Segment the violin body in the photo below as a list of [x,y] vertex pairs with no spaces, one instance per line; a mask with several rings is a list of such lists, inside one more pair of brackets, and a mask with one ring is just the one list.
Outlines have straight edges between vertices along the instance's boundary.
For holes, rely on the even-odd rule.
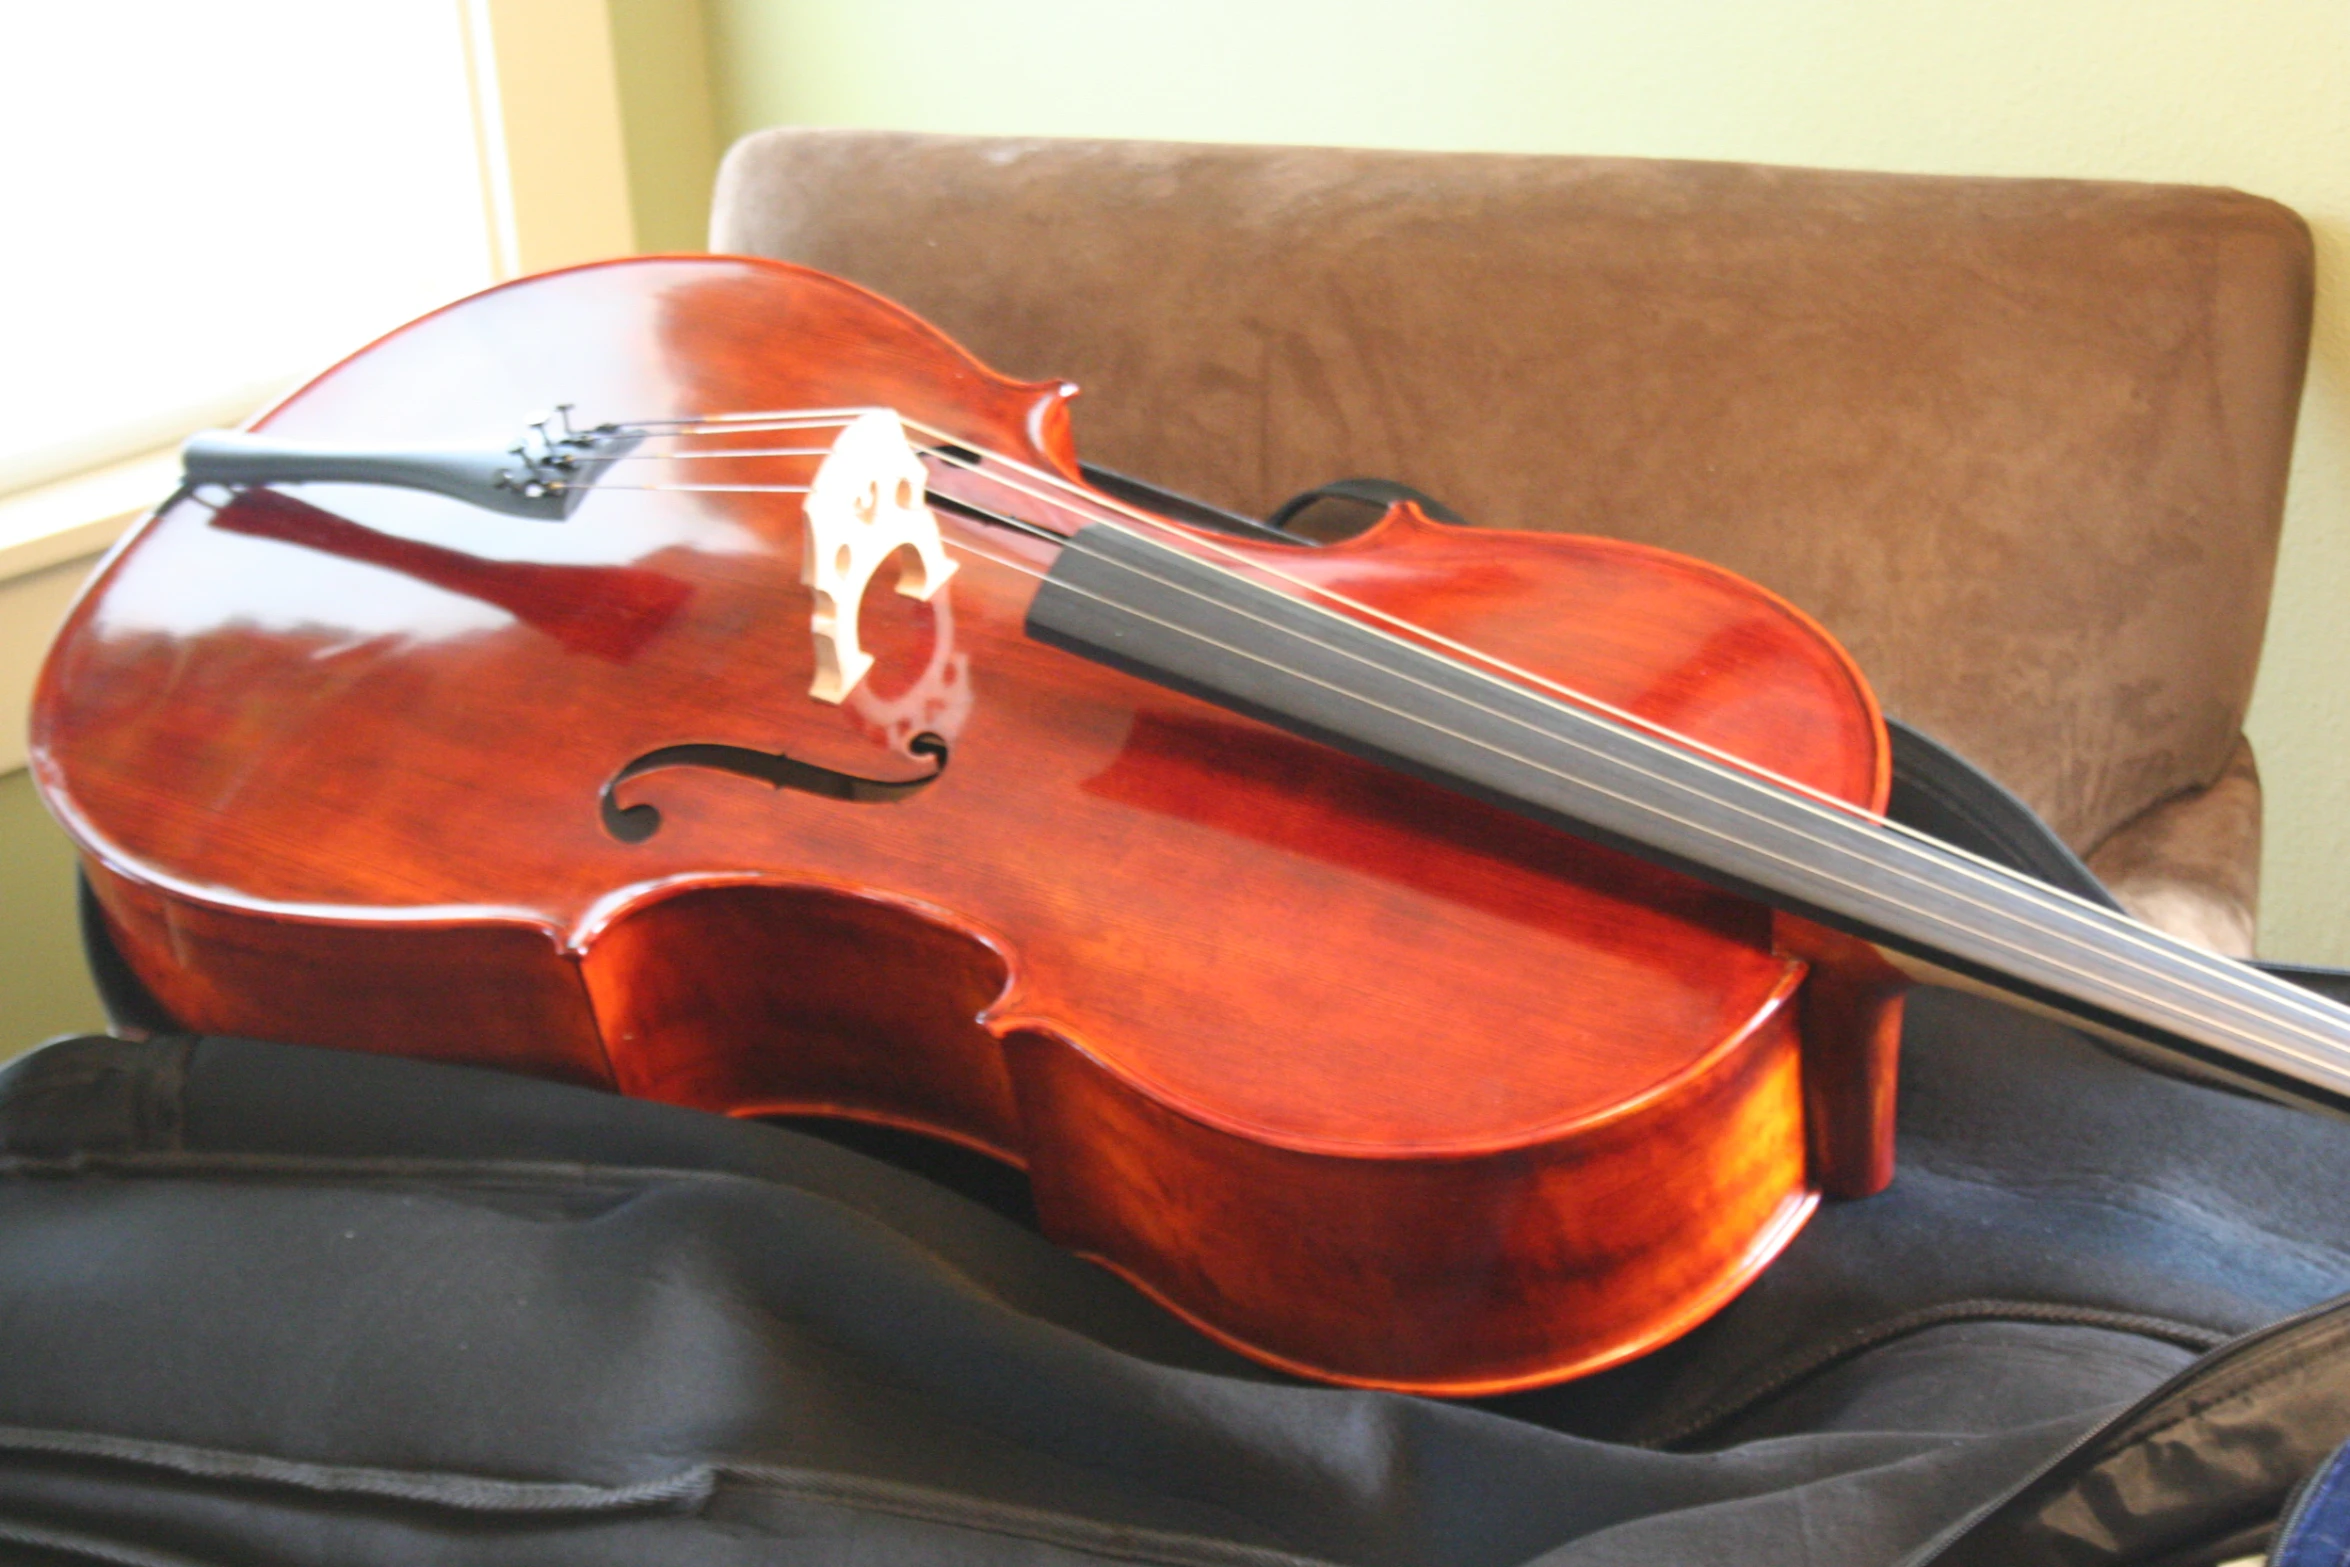
[[[349,483],[182,493],[141,526],[104,566],[63,630],[36,697],[34,766],[127,960],[187,1028],[500,1066],[733,1115],[836,1114],[941,1136],[1026,1168],[1046,1233],[1109,1266],[1213,1336],[1277,1367],[1341,1382],[1446,1394],[1490,1393],[1592,1372],[1670,1340],[1722,1305],[1787,1243],[1823,1192],[1867,1192],[1889,1173],[1893,1002],[1837,939],[1687,878],[1050,647],[1022,629],[1053,544],[938,508],[954,575],[926,602],[875,585],[856,613],[873,668],[842,702],[816,702],[800,498],[708,483],[775,469],[743,457],[699,464],[700,490],[599,487],[561,523],[495,516],[443,496]],[[581,268],[497,288],[405,327],[329,371],[258,422],[283,437],[481,446],[549,404],[648,421],[725,411],[883,405],[1075,482],[1067,386],[999,377],[907,312],[820,273],[738,258],[664,258]],[[1800,612],[1714,567],[1617,541],[1448,528],[1402,506],[1360,538],[1325,547],[1223,538],[1219,544],[1867,811],[1883,806],[1889,756],[1878,712],[1848,658]],[[701,767],[614,778],[631,759],[690,744],[784,754],[828,776],[909,785],[935,772],[935,780],[884,798],[839,798]],[[626,842],[601,806],[656,805],[659,830]]]

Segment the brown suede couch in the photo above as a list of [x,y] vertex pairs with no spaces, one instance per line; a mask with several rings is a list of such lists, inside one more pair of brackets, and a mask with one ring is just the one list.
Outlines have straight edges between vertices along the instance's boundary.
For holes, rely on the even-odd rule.
[[940,136],[784,128],[736,144],[718,179],[712,248],[789,259],[846,276],[914,308],[1003,372],[1078,381],[1077,442],[1086,459],[1260,516],[1291,493],[1347,474],[1401,478],[1487,526],[1613,534],[1725,563],[1811,610],[1852,649],[1888,709],[1983,764],[2037,809],[2142,918],[2230,953],[2250,953],[2255,933],[2260,791],[2242,725],[2260,649],[2308,331],[2313,260],[2305,225],[2281,205],[2228,190],[2121,183],[1928,177],[1658,161]]

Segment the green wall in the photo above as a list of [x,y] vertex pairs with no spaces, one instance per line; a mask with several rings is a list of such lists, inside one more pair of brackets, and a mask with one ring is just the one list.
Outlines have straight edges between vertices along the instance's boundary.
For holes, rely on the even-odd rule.
[[0,776],[0,1061],[51,1036],[65,1032],[104,1031],[104,1017],[84,967],[74,910],[74,857],[69,843],[39,803],[28,773],[21,770]]
[[1060,0],[981,5],[945,0],[705,0],[716,126],[723,139],[781,122],[962,132],[1338,144],[1723,159],[1922,172],[2133,179],[2231,185],[2287,202],[2311,221],[2318,243],[2320,307],[2266,657],[2250,722],[2268,796],[2262,943],[2271,956],[2350,964],[2350,532],[2350,4],[2342,0],[1542,0],[1456,0],[1445,7],[1393,0],[1187,0],[1179,5]]

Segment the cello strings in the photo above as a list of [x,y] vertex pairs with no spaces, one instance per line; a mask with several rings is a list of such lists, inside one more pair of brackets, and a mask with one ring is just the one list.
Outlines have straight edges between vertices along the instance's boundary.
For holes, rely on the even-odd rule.
[[[1362,617],[1391,625],[1515,677],[1505,681],[1471,668],[1495,686],[1531,684],[1598,711],[1634,730],[1642,740],[1689,751],[1722,764],[1711,769],[1734,787],[1751,784],[1757,774],[1800,798],[1793,802],[1817,818],[1856,819],[1897,838],[1915,855],[1925,848],[1960,855],[1972,879],[1997,891],[2031,897],[2044,909],[2105,934],[2123,936],[2141,949],[2173,961],[2189,957],[2205,975],[2269,999],[2273,989],[2283,989],[2291,1005],[2313,1016],[2337,1022],[2340,1010],[2318,998],[2264,977],[2228,959],[2202,953],[2131,921],[2115,930],[2113,912],[2061,889],[2019,880],[2005,868],[1898,823],[1881,820],[1817,788],[1732,756],[1702,741],[1676,733],[1556,681],[1293,574],[1218,541],[1186,532],[1172,535],[1186,544],[1279,580],[1307,594],[1337,602]],[[1049,503],[1118,512],[1146,525],[1157,536],[1171,533],[1163,521],[1111,497],[1099,497],[1013,458],[993,457],[1067,497],[1050,495],[984,471],[980,476]],[[956,466],[978,472],[974,464],[947,457]],[[1968,899],[1976,908],[1991,908],[1979,899]],[[1410,646],[1409,639],[1390,636],[1389,640]]]
[[[1820,819],[1833,816],[1846,826],[1858,821],[1884,835],[1888,845],[1907,851],[1910,858],[1931,863],[1923,851],[1926,846],[1956,859],[1955,868],[1982,886],[2020,900],[2044,915],[2123,943],[2167,963],[2164,969],[2125,955],[2120,960],[2143,976],[2167,980],[2216,1005],[2272,1013],[2282,1008],[2340,1028],[2340,1010],[2235,962],[2199,951],[2069,893],[2024,879],[1989,861],[1897,823],[1880,820],[1812,786],[1733,757],[1701,741],[1663,731],[1646,720],[1490,654],[1404,620],[1209,539],[1186,532],[1175,534],[1188,547],[1223,556],[1246,570],[1278,579],[1317,598],[1342,604],[1364,618],[1397,626],[1457,654],[1516,677],[1507,681],[1470,665],[1469,673],[1506,689],[1529,683],[1606,714],[1633,730],[1635,740],[1662,754],[1669,746],[1695,754],[1694,761],[1734,787],[1754,788],[1758,774],[1794,797],[1788,803]],[[901,421],[949,449],[928,448],[929,456],[1032,499],[1085,514],[1100,525],[1125,528],[1129,519],[1160,535],[1171,533],[1162,520],[1111,497],[1103,496],[1013,458],[987,453],[989,463],[1010,469],[1033,482],[1023,483],[963,455],[967,448],[936,427],[901,416]],[[741,433],[763,428],[812,428],[845,423],[868,409],[757,412],[689,420],[644,421],[623,428],[675,435]],[[1940,890],[1985,913],[2002,912],[1993,905],[1912,868],[1887,866],[1915,885]],[[1567,776],[1530,759],[1388,708],[1391,713],[1553,776]],[[802,492],[805,486],[615,486],[611,488],[670,489],[747,493]],[[1708,829],[1663,811],[1649,801],[1610,795],[1659,814],[1683,827],[1703,832]],[[2030,949],[1975,927],[1971,934],[2022,955],[2034,956]],[[2341,1045],[2307,1027],[2279,1019],[2285,1025],[2336,1051]],[[1044,575],[986,552],[970,551],[1023,574],[1043,581]],[[2121,992],[2159,1011],[2167,1005],[2161,998],[2132,988]],[[1524,728],[1525,722],[1471,701],[1469,707]],[[1762,811],[1732,802],[1730,807],[1759,822],[1772,820]],[[1364,628],[1407,648],[1416,644],[1374,625]],[[1836,847],[1818,835],[1789,828],[1823,851]],[[2059,964],[2063,971],[2088,980],[2097,976],[2072,964]],[[1861,882],[1831,876],[1837,884],[1855,890],[1868,890]],[[1932,911],[1905,902],[1896,906],[1931,919]],[[1344,650],[1305,636],[1307,642],[1344,656]],[[759,455],[720,448],[701,455]],[[1258,662],[1270,662],[1240,649],[1225,649]],[[2223,1028],[2221,1020],[2205,1016],[2197,1020]],[[2213,982],[2227,986],[2235,995],[2211,988]],[[1773,855],[1791,866],[1799,862]],[[819,455],[811,450],[790,455]],[[655,460],[669,454],[645,454]],[[2291,1051],[2304,1062],[2312,1058]]]
[[[767,410],[664,420],[638,420],[618,428],[633,432],[684,434],[843,424],[867,412],[886,411],[950,449],[928,451],[940,460],[1037,500],[1095,514],[1092,521],[1115,525],[1118,518],[1142,524],[1158,535],[1167,531],[1163,520],[1113,497],[1105,497],[1017,459],[991,453],[988,460],[1026,476],[1032,483],[1020,484],[951,449],[961,444],[939,428],[888,409],[846,407],[833,409]],[[1739,774],[1757,775],[1842,814],[1903,831],[1898,824],[1884,823],[1818,787],[1735,756],[1694,737],[1679,735],[1633,713],[1479,649],[1410,622],[1330,588],[1301,579],[1263,560],[1239,554],[1213,540],[1185,534],[1183,540],[1310,594],[1342,604],[1359,616],[1396,626],[1461,656],[1483,662],[1523,683],[1541,687],[1623,723],[1727,764]],[[761,454],[717,448],[706,453],[645,455],[651,461],[666,455],[716,456]],[[827,455],[829,451],[802,447],[790,455]],[[769,487],[741,486],[744,493],[759,493]],[[711,492],[737,487],[695,487]]]
[[569,459],[575,463],[607,466],[635,462],[674,461],[761,457],[829,456],[830,447],[771,447],[767,448],[716,448],[705,450],[654,452],[650,453],[632,452],[606,456],[588,454]]
[[[2307,1014],[2314,1022],[2339,1024],[2340,1018],[2316,998],[2305,998],[2294,989],[2245,969],[2241,974],[2252,1001],[2269,1003],[2271,1011],[2279,1003]],[[1470,745],[1474,745],[1532,769],[1557,775],[1554,769],[1510,749],[1460,733],[1434,721],[1402,712],[1355,692],[1340,693]],[[2230,1019],[2182,1006],[2176,999],[2159,996],[2130,985],[2116,983],[2110,975],[2100,980],[2110,990],[2138,1001],[2158,1015],[2184,1016],[2216,1028],[2231,1029]],[[1612,798],[1634,805],[1686,829],[1710,835],[1725,842],[1739,842],[1752,852],[1762,852],[1753,844],[1723,831],[1691,820],[1657,804],[1653,795],[1627,796],[1613,791],[1599,790]],[[2158,980],[2165,979],[2214,1006],[2236,1009],[2240,1015],[2246,1004],[2244,997],[2232,997],[2193,983],[2192,977],[2150,968],[2139,962],[2129,966]],[[2082,904],[2094,922],[2095,928],[2110,936],[2130,936],[2139,928],[2093,905]],[[2035,955],[2034,949],[1976,926],[1973,934],[1998,948],[2027,958]],[[1835,874],[1815,860],[1805,861],[1782,855],[1773,855],[1781,864],[1806,867],[1824,875],[1843,887],[1857,888],[1863,884]],[[2340,1053],[2340,1042],[2319,1031],[2294,1025],[2289,1019],[2272,1019],[2310,1039],[2330,1055]],[[2319,1069],[2321,1074],[2331,1067],[2338,1084],[2340,1069],[2330,1061],[2322,1061],[2281,1041],[2271,1041],[2277,1049],[2296,1060]],[[1928,889],[1942,891],[1987,912],[1998,912],[1982,901],[1921,876],[1908,876],[1909,880]],[[2079,979],[2099,981],[2101,977],[2076,963],[2063,961],[2049,954],[2039,953],[2042,960]],[[1042,581],[1046,574],[983,551],[960,546],[1009,570]],[[1181,627],[1171,627],[1233,654],[1272,666],[1270,660]],[[1556,741],[1560,738],[1509,714],[1499,713],[1471,700],[1467,705]],[[1930,919],[1937,917],[1932,910],[1886,893],[1882,888],[1875,890],[1895,906]],[[2029,892],[2029,888],[1995,866],[1989,868],[1994,879],[2001,890]],[[2161,945],[2153,949],[2165,956],[2184,956],[2202,960],[2203,955],[2185,947],[2174,952],[2165,938],[2150,932]],[[2205,960],[2196,966],[2209,969],[2213,977],[2240,978],[2232,968],[2211,968],[2225,960]],[[1766,822],[1770,819],[1754,809],[1731,801],[1732,808],[1754,820]],[[1109,602],[1101,596],[1065,583],[1056,584],[1064,591],[1077,592],[1098,602]],[[1833,850],[1835,846],[1799,829],[1791,829],[1817,847]],[[1347,656],[1344,652],[1303,633],[1291,631],[1307,642]],[[1915,834],[1921,841],[1954,854],[1965,854]],[[1250,619],[1260,619],[1226,605],[1226,610]],[[1446,694],[1422,681],[1413,682],[1442,695]],[[1163,626],[1171,624],[1156,617],[1144,616]],[[1295,671],[1287,671],[1295,678],[1312,679]],[[1321,681],[1313,681],[1328,689],[1339,690]],[[1648,773],[1661,784],[1670,782]],[[1188,592],[1178,584],[1164,584]],[[1868,821],[1870,827],[1886,825]],[[1124,606],[1126,613],[1140,613]],[[1968,854],[1969,861],[1979,858]]]
[[[1237,657],[1258,663],[1459,742],[1556,778],[1569,776],[1523,753],[1274,662],[1261,655],[1062,581],[1054,586],[1185,635]],[[2035,958],[2063,972],[2139,1002],[2154,1014],[2188,1018],[2218,1031],[2241,1032],[2240,1018],[2247,1011],[2242,1000],[2184,982],[2180,988],[2218,1008],[2236,1008],[2237,1021],[2224,1014],[2201,1012],[2176,1000],[2138,989],[1977,926],[1971,933],[1978,939],[2025,959]],[[1720,827],[1687,817],[1659,804],[1653,795],[1624,794],[1584,780],[1582,786],[1669,822],[1692,833],[1743,847],[1790,867],[1811,870],[1846,888],[1872,890],[1895,907],[1930,920],[1938,917],[1933,909],[1825,870],[1819,862],[1769,851]],[[2310,1068],[2338,1091],[2350,1092],[2344,1066],[2337,1059],[2343,1048],[2343,1041],[2286,1019],[2269,1019],[2281,1027],[2292,1029],[2316,1045],[2320,1054],[2275,1039],[2267,1042],[2274,1051]],[[1397,677],[1550,741],[1589,751],[1579,743],[1545,731],[1519,717],[1464,699],[1405,673]],[[982,558],[1021,575],[1045,582],[1047,574],[957,542],[958,551]],[[2280,982],[2264,979],[2261,986],[2274,986],[2276,995],[2256,985],[2252,994],[2262,1000],[2300,1002],[2297,994]],[[1343,649],[1291,629],[1286,633],[1344,657],[1357,657]],[[1764,814],[1731,800],[1729,808],[1759,822],[1770,822]],[[1271,627],[1273,623],[1226,604],[1217,606],[1230,614]],[[1825,850],[1834,851],[1838,846],[1796,829],[1797,836]],[[1673,781],[1636,766],[1632,769],[1671,789]],[[2318,1021],[2334,1021],[2321,1006],[2302,1008]],[[1183,585],[1143,572],[1166,587],[1197,596]],[[2137,964],[2133,966],[2157,979],[2180,979]],[[1920,876],[1908,879],[1931,890],[1949,891]],[[1959,894],[1962,900],[1991,912],[1991,906]],[[2105,911],[2098,910],[2109,922],[2115,919]],[[2183,953],[2201,956],[2182,946]]]
[[[1460,743],[1473,746],[1537,771],[1560,777],[1568,776],[1549,766],[1508,748],[1461,733],[1444,725],[1397,710],[1383,703],[1370,703],[1395,716],[1442,734]],[[1097,513],[1106,508],[1090,494],[1066,483],[1053,481],[1046,476],[1029,470],[1035,478],[1065,492],[1062,496],[1049,495],[1030,486],[979,470],[981,477],[989,478],[1009,489],[1049,503],[1067,506],[1072,504],[1086,512]],[[1602,789],[1598,791],[1621,802],[1649,812],[1656,817],[1672,822],[1686,830],[1714,837],[1726,842],[1737,841],[1719,828],[1709,828],[1678,815],[1657,804],[1652,794],[1628,796],[1618,792]],[[708,486],[657,485],[640,487],[616,486],[612,488],[631,488],[697,490],[701,489],[732,490],[755,493],[796,493],[805,491],[806,486]],[[1801,861],[1787,855],[1773,855],[1769,856],[1791,866],[1804,865],[1842,886],[1858,889],[1864,884],[1844,878],[1828,870],[1817,861]],[[1545,731],[1521,718],[1501,712],[1474,701],[1466,701],[1466,706],[1537,735],[1544,735]],[[970,553],[983,556],[998,565],[1041,581],[1046,579],[1046,574],[1023,567],[986,551],[971,550]],[[2025,956],[2031,955],[2029,949],[2016,942],[2005,940],[1989,932],[1978,929],[1974,934],[1999,948]],[[2122,993],[2160,1012],[2164,1006],[2162,999],[2142,991],[2120,986]],[[2224,1026],[2220,1020],[2185,1009],[2172,1002],[2168,1008],[2174,1016],[2182,1012],[2207,1025]],[[1310,644],[1349,658],[1357,657],[1346,650],[1301,633],[1294,633]],[[2020,893],[2031,902],[2028,885],[2016,883],[2013,879],[2002,875],[1998,885],[2012,894]],[[1231,648],[1207,638],[1201,638],[1228,652],[1271,666],[1271,661],[1243,649]],[[1320,592],[1316,585],[1275,570],[1269,573],[1309,592]],[[977,469],[977,464],[954,453],[933,453],[953,465],[967,469]],[[1768,818],[1761,811],[1732,801],[1732,809],[1753,820],[1767,822]],[[1934,917],[1931,911],[1896,898],[1887,898],[1896,906],[1929,919]],[[2095,977],[2075,964],[2058,963],[2061,971],[2083,979]],[[1711,767],[1699,757],[1698,764],[1707,770],[1720,773],[1735,783],[1746,781],[1743,775]],[[1801,832],[1798,828],[1797,834],[1818,848],[1828,850],[1836,847],[1813,834]],[[2208,990],[2200,990],[2201,997],[2215,1004],[2228,1006],[2230,998]],[[1660,754],[1664,753],[1666,747],[1635,732],[1634,738]],[[1245,566],[1262,564],[1232,551],[1219,550]],[[1933,883],[1927,878],[1912,874],[1908,879],[1932,891]],[[2175,960],[2182,952],[2172,950],[2166,942],[2165,947],[2153,949]],[[1426,683],[1407,675],[1403,677],[1439,695],[1447,695]],[[2142,964],[2134,964],[2140,971],[2158,979],[2165,977],[2158,971],[2150,969]],[[1393,642],[1402,643],[1403,639],[1393,637],[1373,627],[1365,627],[1371,632]],[[2286,1047],[2289,1054],[2305,1063],[2314,1064],[2305,1052],[2293,1051]],[[2108,934],[2114,934],[2110,927],[2117,923],[2101,911],[2095,911],[2108,928]],[[1966,898],[1961,899],[1989,913],[1991,908],[1978,899]],[[1843,817],[1848,826],[1859,813],[1847,811]],[[1138,521],[1155,522],[1147,513],[1135,513]],[[2313,1008],[2302,1008],[2316,1018],[2323,1019],[2324,1014]],[[1211,549],[1218,549],[1211,540],[1192,541]],[[1315,680],[1314,683],[1335,691],[1339,689],[1324,681]],[[1669,782],[1653,773],[1647,773],[1649,777],[1661,784]],[[2294,1031],[2316,1038],[2310,1029],[2300,1028]],[[1164,585],[1189,593],[1191,590],[1182,588],[1179,584],[1168,583]],[[1476,649],[1463,649],[1477,657],[1486,657]],[[1271,624],[1254,615],[1245,617],[1263,624]],[[1100,595],[1085,592],[1085,596],[1103,602]],[[1508,688],[1508,683],[1496,680],[1494,684],[1498,687]],[[1345,693],[1357,700],[1371,701],[1353,693]],[[1752,843],[1745,845],[1752,852],[1761,852]],[[1553,683],[1536,677],[1537,684],[1548,685]],[[2213,971],[2212,977],[2219,977],[2225,970]],[[1361,606],[1365,611],[1377,614],[1368,606]],[[2275,996],[2262,997],[2274,1004]],[[1062,587],[1071,591],[1083,591],[1070,588],[1065,582]],[[2126,934],[2129,928],[2125,926],[2117,933]],[[1394,620],[1391,616],[1380,615],[1379,618]],[[1551,734],[1551,739],[1555,742],[1561,738]],[[2178,976],[2171,975],[2172,982],[2177,983]],[[1466,700],[1455,696],[1450,699],[1457,701]],[[1168,629],[1183,630],[1170,625]],[[1119,526],[1114,521],[1106,525]],[[2233,980],[2237,975],[2227,974]],[[1879,896],[1886,895],[1880,889]],[[1190,636],[1197,633],[1184,632]],[[1025,470],[1027,465],[1018,465]],[[1157,621],[1156,617],[1145,617]],[[1596,785],[1585,785],[1597,789]],[[1163,625],[1168,622],[1156,621]],[[2255,996],[2261,995],[2256,989]]]
[[[1480,650],[1420,627],[1336,591],[1305,582],[1265,562],[1235,556],[1249,566],[1297,587],[1345,605],[1360,615],[1402,627],[1459,655],[1483,661],[1523,682],[1546,688],[1628,725],[1652,731],[1835,808],[1852,812],[1849,803],[1805,782],[1733,756],[1702,741],[1663,730],[1645,718]],[[1115,514],[1090,520],[1114,525],[1120,517],[1163,531],[1160,519],[1113,499],[1107,502],[1055,475],[1012,459],[989,453],[992,462],[1012,468],[1036,482],[1068,492],[1057,497],[993,472],[953,451],[931,447],[928,455],[1037,500]],[[802,416],[785,410],[667,421],[637,421],[615,427],[622,432],[670,435],[842,425],[867,409],[815,410]],[[827,456],[830,448],[711,449],[705,451],[648,453],[578,460],[605,463],[770,456]],[[805,493],[807,486],[723,485],[610,485],[598,480],[597,488],[644,491],[675,490],[703,493]],[[944,432],[900,414],[900,421],[952,447]],[[741,421],[719,430],[711,428],[726,420]]]
[[[2050,915],[2069,916],[2069,923],[2086,926],[2110,937],[2118,936],[2141,950],[2167,960],[2175,969],[2183,956],[2208,980],[2220,981],[2272,1003],[2279,999],[2273,992],[2273,982],[2265,983],[2235,965],[2217,966],[2225,960],[2206,960],[2192,949],[2174,947],[2167,939],[2132,924],[2117,923],[2109,912],[2056,889],[2047,889],[2045,897],[1998,867],[1894,823],[1881,822],[1808,785],[1731,757],[1700,741],[1667,733],[1667,738],[1678,746],[1736,763],[1734,770],[1714,769],[1741,783],[1759,772],[1799,796],[1809,796],[1848,821],[1857,817],[1880,831],[1887,830],[1963,858],[1956,868],[1970,873],[1973,880],[2012,896],[2021,895]],[[1309,593],[1343,602],[1363,616],[1402,626],[1429,640],[1448,645],[1451,651],[1492,664],[1528,683],[1547,688],[1616,717],[1638,730],[1654,730],[1647,721],[1488,654],[1395,618],[1383,611],[1298,578],[1256,558],[1240,555],[1212,541],[1184,535],[1185,541],[1287,582]],[[1097,515],[1104,510],[1122,512],[1160,532],[1166,531],[1158,519],[1113,500],[1101,498],[1019,461],[998,456],[993,459],[1062,494],[1054,495],[987,470],[950,452],[933,452],[944,461],[1038,500],[1096,514],[1095,520],[1116,524]],[[2288,1004],[2315,1017],[2331,1019],[2330,1009],[2293,993]],[[1990,907],[1978,898],[1963,898],[1974,907],[1988,911]],[[942,433],[909,420],[934,438]],[[2144,972],[2159,973],[2141,963],[2134,965]]]
[[812,487],[807,485],[703,484],[653,484],[649,485],[609,484],[597,482],[595,489],[631,492],[660,492],[746,494],[807,494]]

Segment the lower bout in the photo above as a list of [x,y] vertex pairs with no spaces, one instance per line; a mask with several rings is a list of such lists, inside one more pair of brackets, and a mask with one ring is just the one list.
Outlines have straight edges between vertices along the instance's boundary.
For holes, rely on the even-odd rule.
[[1775,1017],[1666,1092],[1594,1126],[1490,1153],[1447,1157],[1339,1155],[1271,1146],[1189,1118],[1136,1091],[1064,1041],[1044,1033],[1018,1033],[1005,1042],[1028,1136],[1038,1211],[1047,1234],[1112,1269],[1209,1336],[1272,1367],[1319,1380],[1443,1396],[1478,1396],[1544,1385],[1598,1372],[1669,1342],[1723,1307],[1790,1242],[1819,1200],[1807,1169],[1800,1055],[1791,1019]]

